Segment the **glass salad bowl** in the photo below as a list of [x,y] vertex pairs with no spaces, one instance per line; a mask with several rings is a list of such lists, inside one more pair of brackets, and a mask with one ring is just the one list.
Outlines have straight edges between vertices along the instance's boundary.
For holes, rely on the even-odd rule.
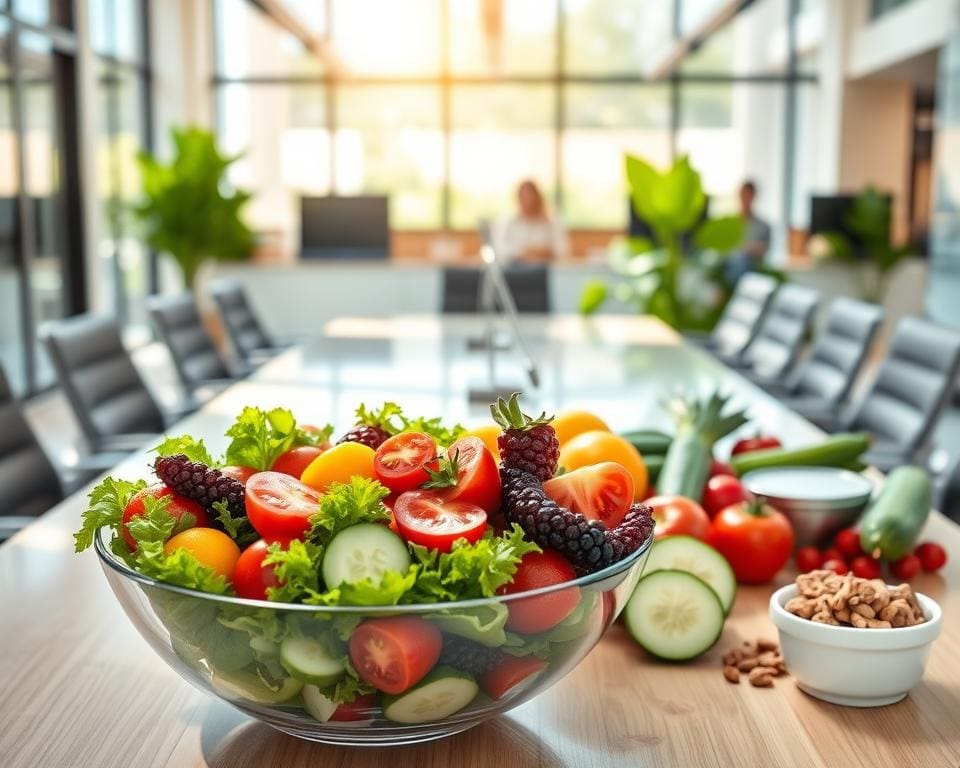
[[[636,552],[602,570],[562,584],[526,592],[460,602],[367,607],[284,604],[198,592],[158,582],[131,569],[110,551],[110,530],[101,527],[94,542],[106,577],[128,617],[155,651],[188,682],[273,727],[297,737],[331,744],[381,746],[421,742],[458,733],[522,704],[560,680],[586,656],[623,609],[641,575],[652,541],[652,534]],[[379,691],[364,690],[348,704],[353,692],[336,689],[346,663],[353,663],[369,657],[389,674]]]

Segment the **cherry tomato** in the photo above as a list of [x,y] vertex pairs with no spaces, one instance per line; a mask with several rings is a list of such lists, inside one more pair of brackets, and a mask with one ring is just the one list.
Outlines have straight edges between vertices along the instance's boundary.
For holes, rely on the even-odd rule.
[[609,529],[615,528],[623,519],[634,501],[634,483],[632,475],[620,464],[613,462],[604,462],[577,469],[546,481],[543,486],[545,493],[559,504],[583,515],[589,520],[599,520]]
[[408,541],[443,552],[449,552],[457,539],[465,539],[471,544],[481,538],[487,527],[487,513],[477,505],[461,501],[447,501],[441,492],[426,490],[416,490],[405,493],[398,497],[394,505],[393,518],[399,534]]
[[882,577],[882,570],[879,561],[865,555],[860,555],[852,560],[850,564],[850,569],[856,577],[867,579],[876,579]]
[[823,550],[823,557],[824,561],[833,560],[840,560],[846,563],[847,557],[837,547],[833,546]]
[[834,546],[848,559],[863,554],[860,543],[860,536],[858,531],[852,528],[848,528],[840,531],[836,536],[834,542]]
[[529,684],[546,666],[546,662],[533,655],[523,656],[512,656],[506,655],[502,661],[481,675],[479,682],[480,686],[487,695],[494,699],[499,699],[525,681]]
[[826,570],[830,570],[839,575],[843,575],[847,573],[849,569],[845,561],[841,559],[829,559],[822,564],[822,568]]
[[319,508],[320,493],[290,476],[279,472],[267,471],[254,474],[248,481],[245,488],[246,510],[251,523],[257,532],[269,542],[284,539],[302,538],[309,528],[308,518]]
[[716,459],[711,459],[711,462],[709,470],[709,477],[712,477],[720,475],[726,475],[735,476],[736,474],[730,464]]
[[889,568],[892,575],[896,578],[902,581],[908,581],[915,577],[920,571],[922,566],[920,558],[914,554],[907,554],[898,560],[894,561],[889,564]]
[[308,465],[316,458],[323,453],[324,449],[314,446],[296,446],[278,457],[273,463],[271,470],[292,476],[298,480]]
[[442,647],[442,637],[438,627],[423,619],[410,616],[395,616],[370,619],[360,624],[353,632],[348,643],[350,659],[360,679],[379,690],[389,694],[398,694],[404,692],[422,679],[438,661]]
[[210,528],[192,528],[179,533],[168,540],[164,546],[164,553],[168,555],[179,549],[184,549],[192,553],[201,564],[229,580],[232,578],[236,564],[240,556],[240,550],[234,541],[226,534],[218,530]]
[[798,570],[802,573],[820,569],[825,562],[823,553],[815,547],[811,546],[806,546],[798,549],[795,554],[795,559]]
[[783,447],[780,440],[773,436],[759,434],[753,437],[742,439],[736,442],[731,451],[731,455],[735,455],[760,450]]
[[[209,527],[209,517],[200,505],[192,500],[175,493],[164,484],[160,483],[148,487],[136,493],[127,504],[122,515],[122,536],[128,548],[132,551],[137,550],[137,543],[128,529],[128,525],[133,518],[142,515],[145,510],[145,498],[151,498],[160,499],[166,497],[170,499],[165,508],[176,518],[174,533],[179,532],[191,527]],[[193,524],[189,525],[191,516],[193,520]],[[190,516],[184,520],[185,515]]]
[[380,445],[376,452],[374,460],[374,470],[380,482],[394,493],[402,493],[416,488],[429,480],[426,468],[437,456],[437,445],[433,438],[426,434],[418,432],[403,432],[389,438]]
[[254,468],[245,466],[227,466],[219,469],[222,475],[235,479],[244,485],[256,471]]
[[749,496],[739,479],[732,475],[716,475],[707,479],[702,498],[702,505],[704,509],[711,518],[715,517],[721,510],[733,504],[746,501]]
[[[538,634],[554,627],[568,617],[578,607],[580,596],[578,586],[528,598],[508,602],[509,615],[506,624],[507,629],[523,634]],[[529,553],[523,556],[512,582],[498,589],[498,594],[515,594],[572,581],[576,577],[572,565],[560,554],[550,549],[540,553]]]
[[376,693],[371,693],[358,696],[351,702],[345,702],[340,704],[329,719],[332,721],[360,721],[372,719],[372,714],[371,710],[376,706]]
[[710,518],[700,505],[691,499],[676,495],[664,495],[647,499],[644,503],[652,508],[656,537],[661,538],[665,536],[679,534],[690,535],[702,540],[706,540],[710,524]]
[[276,576],[272,565],[263,566],[262,562],[268,553],[268,542],[261,539],[247,547],[241,554],[237,562],[233,578],[233,583],[236,594],[240,597],[248,599],[267,600],[267,588],[279,586],[281,582]]
[[947,554],[943,547],[933,542],[924,542],[917,546],[914,552],[919,559],[923,570],[927,572],[934,572],[942,568],[947,563]]
[[769,581],[788,561],[794,544],[794,533],[789,521],[784,515],[770,506],[757,501],[735,504],[721,511],[711,524],[707,542],[716,548],[729,562],[738,581],[749,584]]
[[501,505],[501,483],[497,461],[480,437],[466,436],[453,443],[447,450],[448,457],[456,456],[457,468],[457,485],[443,491],[444,498],[450,501],[461,501],[471,503],[481,507],[489,514],[497,512]]

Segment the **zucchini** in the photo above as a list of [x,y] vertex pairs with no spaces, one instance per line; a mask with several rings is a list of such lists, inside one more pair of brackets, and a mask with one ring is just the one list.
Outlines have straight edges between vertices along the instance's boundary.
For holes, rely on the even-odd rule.
[[890,561],[897,560],[911,551],[930,512],[932,504],[932,486],[929,478],[922,468],[914,466],[903,466],[895,469],[889,474],[879,494],[871,504],[859,523],[860,541],[863,551]]
[[651,485],[656,483],[662,470],[665,459],[665,455],[653,454],[644,454],[643,459],[648,472],[648,481]]
[[712,449],[715,442],[743,425],[747,420],[742,410],[723,416],[721,412],[729,400],[716,392],[705,400],[678,398],[666,403],[677,424],[676,433],[665,456],[657,484],[658,493],[665,495],[680,495],[700,501],[712,459]]
[[825,466],[844,467],[857,460],[869,448],[870,436],[866,433],[839,433],[815,444],[799,448],[783,448],[767,449],[738,454],[731,457],[730,464],[738,476],[756,469],[784,466]]
[[646,461],[647,454],[657,454],[662,455],[666,453],[672,441],[672,437],[664,432],[657,430],[644,429],[646,430],[637,430],[621,433],[621,436],[633,445],[643,456]]

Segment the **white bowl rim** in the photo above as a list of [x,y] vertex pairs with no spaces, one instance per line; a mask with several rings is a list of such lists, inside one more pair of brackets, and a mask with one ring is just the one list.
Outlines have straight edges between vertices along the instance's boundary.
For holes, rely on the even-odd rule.
[[907,627],[866,629],[826,624],[799,617],[785,610],[784,606],[788,600],[796,595],[797,589],[795,582],[776,590],[771,596],[769,603],[770,617],[778,630],[802,639],[828,646],[864,650],[895,650],[927,645],[938,637],[942,628],[942,610],[937,602],[922,593],[914,593],[927,620],[921,624]]

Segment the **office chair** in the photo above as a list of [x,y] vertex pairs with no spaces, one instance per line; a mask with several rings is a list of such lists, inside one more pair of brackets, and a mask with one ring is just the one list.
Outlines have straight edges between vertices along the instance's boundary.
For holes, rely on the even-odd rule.
[[779,288],[762,317],[754,337],[734,362],[750,377],[758,380],[775,381],[786,374],[796,361],[811,323],[820,298],[819,293],[813,289],[793,284],[786,284]]
[[251,306],[247,295],[241,283],[234,279],[221,279],[211,285],[210,292],[217,306],[230,342],[238,359],[247,366],[253,366],[263,362],[290,347],[290,343],[278,342],[268,334]]
[[693,333],[684,334],[687,340],[705,348],[726,359],[735,359],[753,339],[757,331],[761,319],[778,286],[778,282],[768,275],[750,272],[743,275],[739,280],[713,331],[708,335]]
[[[551,309],[549,290],[549,272],[547,267],[542,265],[506,265],[501,268],[519,313],[549,313]],[[441,309],[443,313],[476,313],[482,310],[481,293],[482,289],[484,270],[480,268],[447,267],[443,271],[442,298]]]

